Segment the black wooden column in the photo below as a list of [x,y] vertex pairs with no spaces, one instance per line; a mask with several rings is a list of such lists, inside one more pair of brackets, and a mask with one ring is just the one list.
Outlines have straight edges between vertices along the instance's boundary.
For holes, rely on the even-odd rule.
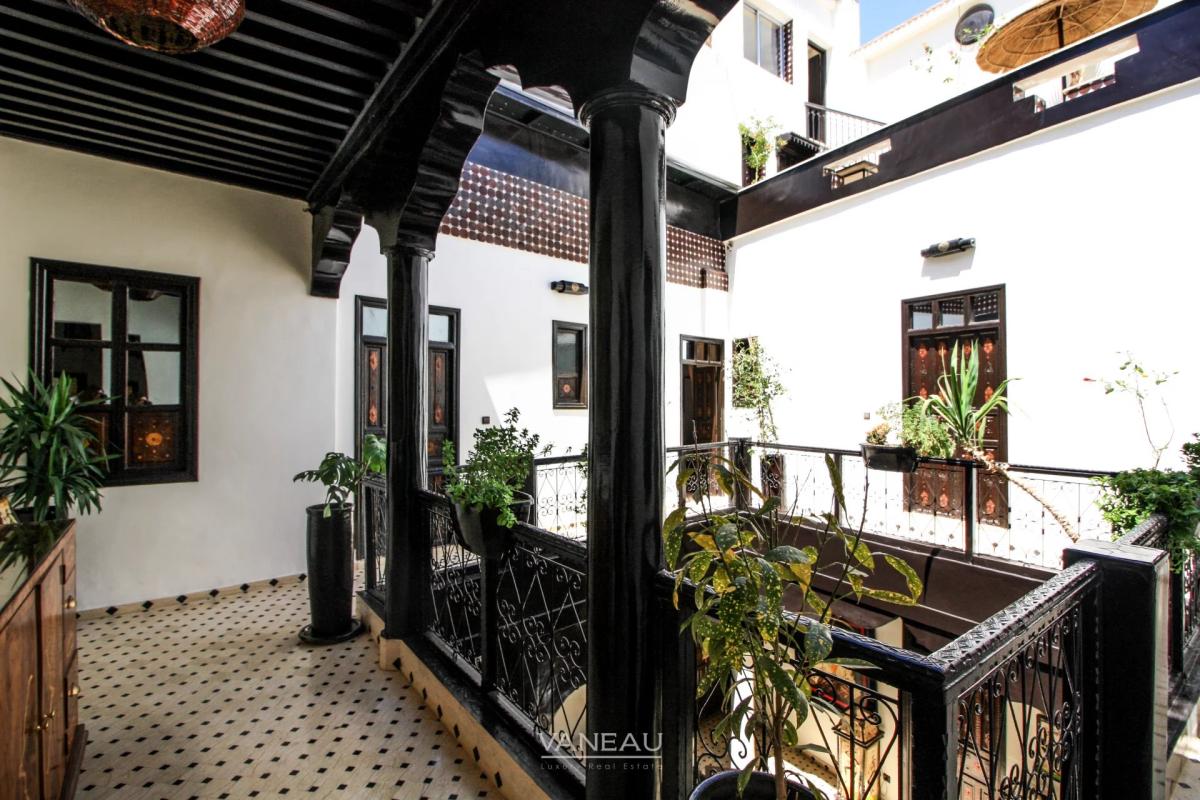
[[385,634],[388,638],[399,638],[419,631],[422,626],[422,610],[429,560],[428,533],[421,519],[417,491],[425,486],[427,465],[426,456],[427,432],[426,377],[428,353],[428,268],[434,254],[428,249],[406,244],[398,244],[384,249],[388,266],[388,375],[389,379],[387,428],[388,440],[388,499],[387,616]]
[[[579,114],[591,129],[590,226],[590,317],[591,395],[589,416],[588,585],[588,735],[590,743],[613,742],[590,752],[587,791],[589,799],[654,797],[658,748],[655,683],[661,654],[656,637],[653,580],[661,561],[660,531],[665,461],[664,447],[665,131],[674,114],[674,103],[660,95],[634,88],[605,92],[586,103]],[[620,748],[632,740],[635,748]]]

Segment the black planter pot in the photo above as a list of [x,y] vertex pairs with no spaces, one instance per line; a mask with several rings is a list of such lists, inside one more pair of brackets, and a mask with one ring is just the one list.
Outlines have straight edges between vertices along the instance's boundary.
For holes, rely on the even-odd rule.
[[[500,512],[495,509],[452,503],[455,525],[464,546],[472,552],[486,558],[499,558],[511,542],[511,530],[500,525],[498,521]],[[532,496],[522,492],[514,492],[515,502],[509,506],[520,523],[529,521],[532,505]]]
[[324,517],[324,504],[307,507],[307,578],[312,623],[300,631],[301,641],[313,644],[334,644],[352,639],[364,630],[364,624],[352,616],[353,588],[353,565],[351,549],[352,525],[352,504],[333,506],[330,517]]
[[918,456],[916,450],[910,447],[864,444],[861,447],[862,456],[868,468],[885,471],[910,473],[915,472],[918,466]]
[[[705,780],[694,789],[688,800],[775,800],[775,792],[774,775],[764,772],[753,773],[742,795],[738,795],[737,784],[740,771],[725,771],[717,774]],[[790,778],[788,782],[787,800],[825,800]]]

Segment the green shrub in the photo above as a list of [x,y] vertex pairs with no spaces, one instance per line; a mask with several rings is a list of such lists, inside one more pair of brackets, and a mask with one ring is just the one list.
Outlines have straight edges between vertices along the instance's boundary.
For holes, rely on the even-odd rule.
[[1115,539],[1131,530],[1155,513],[1162,513],[1167,519],[1168,548],[1175,568],[1180,568],[1186,556],[1200,548],[1195,529],[1200,521],[1200,480],[1196,473],[1170,470],[1136,469],[1096,479],[1106,490],[1098,503],[1106,520],[1112,524]]
[[867,442],[871,444],[886,444],[887,436],[893,431],[899,431],[900,444],[914,449],[919,456],[927,458],[949,458],[954,455],[955,445],[950,433],[940,419],[930,412],[928,404],[915,398],[907,402],[889,404],[876,413],[886,421],[868,433]]
[[[490,508],[499,512],[498,522],[502,527],[512,528],[517,520],[510,507],[514,500],[514,492],[524,485],[533,466],[533,459],[541,438],[527,429],[518,428],[519,410],[514,408],[506,412],[504,424],[475,430],[475,447],[463,467],[455,467],[455,449],[452,442],[445,442],[443,452],[446,480],[446,494],[454,502],[464,506]],[[548,445],[542,452],[550,451]]]
[[1192,434],[1195,441],[1187,443],[1182,446],[1182,452],[1186,463],[1190,472],[1194,474],[1200,473],[1200,434]]

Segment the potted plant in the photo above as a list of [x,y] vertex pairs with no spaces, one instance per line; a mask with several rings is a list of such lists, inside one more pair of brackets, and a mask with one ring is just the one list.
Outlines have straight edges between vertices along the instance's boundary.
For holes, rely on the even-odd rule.
[[938,417],[930,412],[928,404],[916,397],[903,403],[894,403],[883,407],[876,413],[884,420],[868,432],[861,450],[866,467],[879,470],[912,473],[918,468],[918,458],[950,458],[956,450],[952,438]]
[[105,475],[105,465],[110,458],[97,441],[85,409],[101,401],[82,402],[72,395],[73,382],[64,375],[47,384],[31,373],[27,385],[1,380],[8,396],[0,400],[0,414],[7,421],[0,433],[0,495],[6,495],[19,515],[35,523],[51,519],[66,519],[73,510],[78,513],[100,512],[101,508],[101,484]]
[[940,420],[959,453],[980,463],[988,473],[1001,475],[1009,482],[1021,489],[1043,507],[1056,521],[1073,543],[1080,540],[1073,524],[1028,482],[1012,473],[1007,464],[998,461],[987,451],[984,441],[988,415],[994,412],[1007,413],[1009,404],[1006,395],[1008,380],[1001,381],[979,407],[974,404],[979,384],[979,343],[975,340],[970,347],[970,354],[961,353],[957,342],[952,348],[949,361],[938,380],[939,392],[923,401],[923,405]]
[[455,526],[464,546],[478,555],[490,558],[498,557],[507,546],[511,529],[518,521],[528,521],[533,497],[520,489],[525,486],[533,467],[533,459],[541,438],[524,428],[518,428],[520,413],[515,407],[507,412],[501,425],[477,429],[474,435],[475,445],[463,467],[452,466],[456,463],[454,444],[448,441],[444,445],[446,492],[451,501]]
[[[799,732],[814,702],[812,679],[822,665],[866,666],[861,662],[832,658],[834,603],[867,597],[903,605],[915,605],[923,590],[922,581],[903,559],[872,552],[859,530],[846,530],[838,513],[825,513],[819,523],[783,513],[778,498],[766,498],[731,461],[714,455],[711,466],[726,489],[757,495],[762,505],[750,512],[715,513],[701,496],[702,515],[689,521],[685,500],[667,517],[663,529],[666,561],[675,578],[675,606],[686,583],[693,588],[696,610],[684,623],[704,660],[696,696],[722,691],[724,716],[713,731],[716,738],[740,739],[748,759],[742,768],[715,775],[695,788],[691,800],[743,797],[752,800],[816,800],[824,795],[785,762],[787,749],[824,751],[820,746],[799,742]],[[883,564],[898,574],[907,590],[903,593],[868,587],[867,582]],[[842,476],[834,458],[825,457],[838,508],[845,508]],[[787,543],[798,528],[806,525],[815,532],[816,546],[797,547]],[[678,486],[684,487],[694,471],[687,460],[676,463]]]
[[331,644],[346,641],[360,634],[365,626],[352,616],[353,582],[353,562],[351,548],[353,519],[351,498],[369,472],[382,473],[386,468],[386,443],[377,436],[367,435],[364,444],[362,461],[337,452],[328,452],[316,470],[303,471],[294,476],[294,481],[322,483],[326,489],[325,503],[307,507],[307,578],[312,622],[301,630],[300,640],[313,644]]

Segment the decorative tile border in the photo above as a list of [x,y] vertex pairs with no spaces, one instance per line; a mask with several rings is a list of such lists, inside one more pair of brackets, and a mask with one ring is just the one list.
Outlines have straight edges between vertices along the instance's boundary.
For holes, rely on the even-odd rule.
[[77,613],[76,617],[81,620],[96,619],[119,615],[201,602],[217,602],[223,597],[242,594],[252,591],[281,588],[306,581],[306,574],[301,574],[251,582],[238,585],[162,598],[107,607],[84,610]]
[[[463,170],[459,191],[443,220],[440,230],[443,234],[587,264],[589,253],[589,199],[468,161]],[[725,271],[726,248],[723,242],[672,226],[667,226],[667,278],[669,282],[700,288],[728,290],[728,277]]]

